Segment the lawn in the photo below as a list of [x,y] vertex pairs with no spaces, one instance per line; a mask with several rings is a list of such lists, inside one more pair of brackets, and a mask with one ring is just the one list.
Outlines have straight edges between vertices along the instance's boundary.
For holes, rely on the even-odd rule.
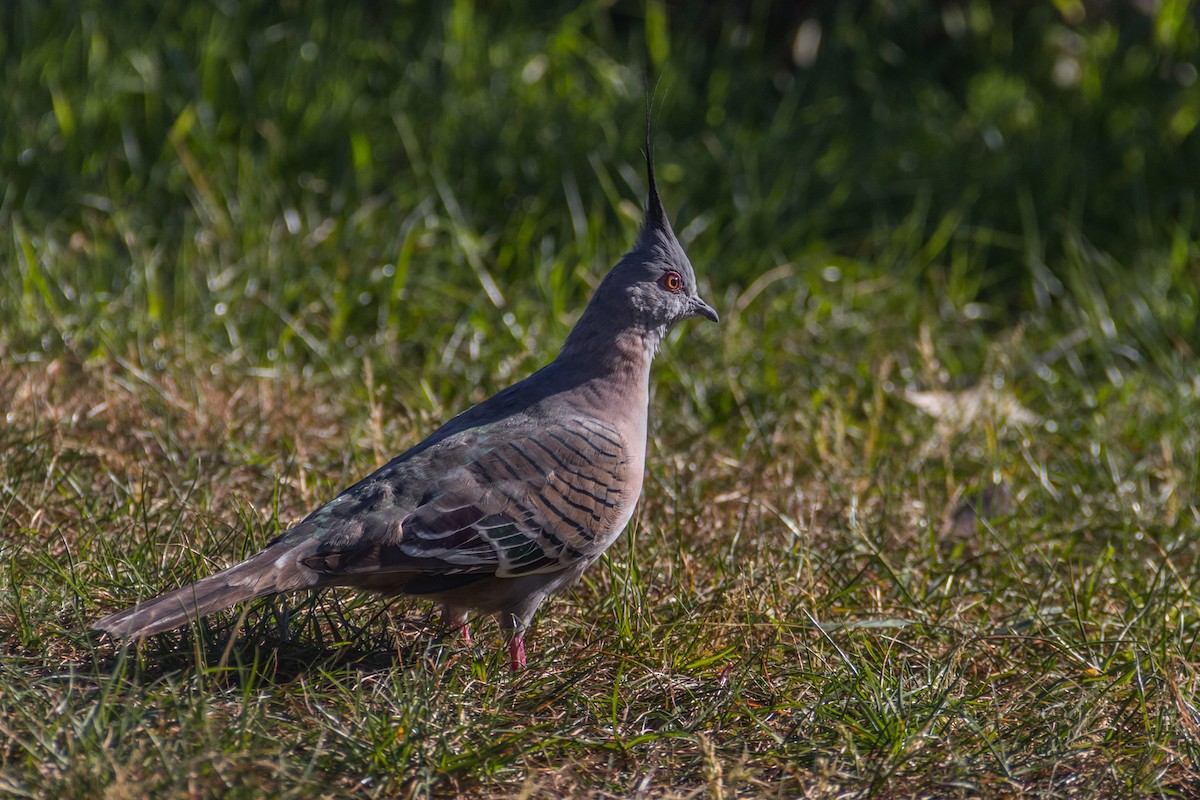
[[[836,2],[491,4],[50,2],[0,7],[0,576],[0,794],[18,797],[1200,797],[1200,380],[1199,31],[1195,4]],[[682,324],[654,363],[646,488],[630,528],[579,585],[544,606],[529,637],[529,670],[509,673],[500,630],[481,620],[472,647],[445,633],[427,604],[333,591],[262,601],[130,648],[88,634],[91,620],[234,563],[464,408],[552,359],[597,282],[636,237],[646,191],[640,147],[649,92],[662,198],[721,324]]]

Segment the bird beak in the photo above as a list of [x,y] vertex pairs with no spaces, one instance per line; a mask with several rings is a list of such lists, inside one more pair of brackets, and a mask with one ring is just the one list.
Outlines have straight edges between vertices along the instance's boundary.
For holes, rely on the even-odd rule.
[[692,315],[703,317],[719,324],[719,316],[716,310],[714,309],[697,296],[692,299]]

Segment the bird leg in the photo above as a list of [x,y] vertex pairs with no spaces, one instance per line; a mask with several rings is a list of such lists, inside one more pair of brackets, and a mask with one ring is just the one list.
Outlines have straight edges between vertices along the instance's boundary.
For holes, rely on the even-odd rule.
[[514,672],[521,671],[526,668],[526,658],[524,642],[524,634],[527,629],[532,612],[532,608],[523,613],[511,611],[507,611],[498,615],[501,626],[509,637],[509,660],[510,670]]
[[523,631],[518,630],[511,639],[509,644],[510,668],[513,672],[525,670],[526,666],[526,660]]
[[447,629],[460,635],[465,646],[470,647],[473,642],[469,626],[467,610],[453,607],[448,604],[442,604],[442,617]]

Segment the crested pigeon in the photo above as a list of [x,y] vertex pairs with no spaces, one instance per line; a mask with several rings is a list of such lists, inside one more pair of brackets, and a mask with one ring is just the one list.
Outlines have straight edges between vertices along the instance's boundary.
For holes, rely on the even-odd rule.
[[642,489],[645,465],[650,361],[674,324],[696,316],[719,322],[718,313],[699,296],[692,265],[674,234],[657,191],[647,129],[646,164],[649,193],[644,222],[634,246],[603,279],[555,359],[532,375],[452,418],[423,441],[348,488],[246,560],[195,583],[98,620],[92,626],[115,637],[136,639],[166,631],[243,601],[296,590],[340,586],[421,597],[441,603],[446,620],[469,638],[467,615],[472,611],[495,615],[509,636],[509,661],[514,671],[526,667],[524,635],[536,610],[548,596],[572,584],[616,540],[630,520]]

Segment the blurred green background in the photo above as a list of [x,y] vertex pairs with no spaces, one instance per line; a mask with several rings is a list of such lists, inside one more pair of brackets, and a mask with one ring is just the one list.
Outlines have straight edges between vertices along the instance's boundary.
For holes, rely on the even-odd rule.
[[74,2],[6,3],[0,13],[0,185],[0,345],[9,356],[160,350],[186,333],[194,346],[248,364],[354,361],[378,349],[409,364],[479,330],[556,341],[594,282],[634,235],[644,190],[640,154],[647,73],[654,76],[656,146],[666,202],[693,260],[720,303],[782,265],[817,292],[844,273],[883,278],[902,318],[932,303],[939,318],[1006,329],[1081,292],[1107,308],[1136,355],[1167,363],[1196,346],[1197,180],[1200,164],[1200,41],[1192,2],[905,2],[593,3]]

